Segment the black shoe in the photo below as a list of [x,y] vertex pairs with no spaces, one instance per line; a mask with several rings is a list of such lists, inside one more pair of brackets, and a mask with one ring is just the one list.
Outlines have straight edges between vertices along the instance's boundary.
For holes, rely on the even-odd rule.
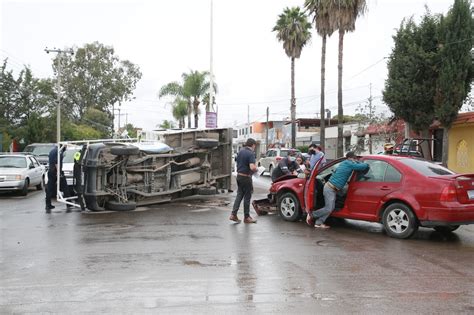
[[55,207],[56,206],[49,205],[48,204],[45,208],[46,213],[51,213],[51,209],[54,209]]

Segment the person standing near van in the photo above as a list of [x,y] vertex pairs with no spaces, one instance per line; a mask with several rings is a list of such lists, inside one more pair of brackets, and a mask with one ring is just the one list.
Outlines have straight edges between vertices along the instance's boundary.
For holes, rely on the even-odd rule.
[[237,183],[238,189],[236,198],[233,207],[229,220],[239,223],[242,221],[236,216],[243,198],[244,201],[244,223],[256,223],[256,220],[250,216],[250,202],[253,191],[252,174],[258,171],[257,170],[255,154],[256,142],[253,138],[248,138],[243,148],[239,152],[236,158],[237,166]]

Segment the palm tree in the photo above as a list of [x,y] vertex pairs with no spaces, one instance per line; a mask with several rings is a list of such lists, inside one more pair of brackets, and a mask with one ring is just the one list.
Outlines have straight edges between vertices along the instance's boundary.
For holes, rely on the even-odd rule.
[[305,0],[304,8],[313,16],[313,20],[317,32],[322,38],[321,61],[321,82],[320,105],[320,115],[321,119],[320,126],[320,144],[324,149],[325,145],[325,70],[326,48],[327,37],[330,37],[335,30],[335,23],[331,19],[330,10],[333,0]]
[[364,14],[367,9],[366,0],[338,0],[336,1],[331,1],[332,7],[329,8],[331,19],[334,19],[335,26],[339,31],[339,42],[338,65],[338,136],[337,157],[343,157],[343,117],[342,94],[342,82],[343,60],[343,46],[344,36],[346,32],[351,32],[355,30],[355,23],[358,17]]
[[[195,71],[191,70],[189,74],[184,73],[183,76],[184,83],[183,87],[187,94],[191,96],[192,100],[193,111],[194,117],[194,122],[195,128],[198,128],[199,116],[200,112],[199,107],[201,100],[206,94],[210,88],[210,83],[208,79],[210,73],[206,71]],[[214,84],[214,91],[218,87]]]
[[178,121],[178,125],[180,129],[185,127],[185,118],[188,114],[188,102],[180,97],[176,97],[176,98],[173,103],[172,108],[172,114],[174,118]]
[[[187,102],[188,129],[189,128],[191,128],[191,105],[192,107],[191,99],[191,95],[187,93],[187,92],[184,88],[184,82],[181,84],[175,81],[162,86],[159,92],[159,96],[160,98],[166,96],[171,95],[179,97],[183,99]],[[185,73],[182,74],[183,82],[185,78]],[[184,117],[183,120],[184,122]],[[184,123],[183,126],[184,128]]]
[[297,7],[289,8],[287,7],[279,16],[276,24],[272,31],[277,32],[277,39],[283,43],[283,47],[287,55],[291,60],[291,108],[292,132],[291,139],[293,149],[296,145],[296,127],[295,122],[296,110],[295,87],[295,59],[300,57],[302,49],[311,38],[311,33],[310,31],[311,25],[308,21],[306,15]]

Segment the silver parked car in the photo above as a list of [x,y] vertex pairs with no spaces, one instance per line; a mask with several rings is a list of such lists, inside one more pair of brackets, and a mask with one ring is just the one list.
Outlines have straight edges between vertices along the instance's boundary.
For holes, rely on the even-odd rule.
[[28,193],[29,186],[35,186],[39,190],[43,189],[44,178],[46,170],[45,166],[39,163],[35,156],[31,155],[12,154],[0,155],[0,191],[19,191],[25,197]]
[[[271,174],[273,170],[278,164],[281,159],[287,157],[290,149],[286,148],[273,148],[268,150],[262,158],[258,161],[258,166],[260,167],[261,166],[265,168],[264,172],[268,172],[271,176]],[[301,154],[300,150],[293,149],[296,153],[297,154]]]

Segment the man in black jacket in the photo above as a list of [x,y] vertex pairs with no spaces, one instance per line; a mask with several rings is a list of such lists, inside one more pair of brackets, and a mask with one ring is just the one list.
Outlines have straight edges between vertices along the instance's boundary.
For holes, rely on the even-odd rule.
[[256,142],[253,138],[248,138],[244,147],[239,152],[236,158],[237,166],[237,182],[238,190],[231,215],[229,219],[240,224],[241,220],[236,216],[243,198],[244,200],[244,223],[256,223],[256,220],[250,216],[250,202],[253,191],[252,175],[257,171],[255,152]]

